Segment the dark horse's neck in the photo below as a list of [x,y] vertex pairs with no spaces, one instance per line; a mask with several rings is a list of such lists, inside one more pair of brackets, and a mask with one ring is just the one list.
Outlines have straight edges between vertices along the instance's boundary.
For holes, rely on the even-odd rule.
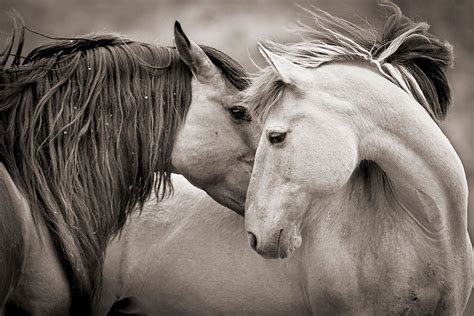
[[[21,207],[20,195],[13,183],[3,164],[0,163],[0,215],[1,219],[0,224],[0,240],[2,241],[0,245],[0,256],[2,259],[2,265],[0,273],[0,303],[4,304],[6,300],[18,283],[22,272],[20,267],[24,266],[25,256],[25,237],[23,233],[24,229],[24,221],[21,217],[22,213],[18,211]],[[0,314],[3,314],[4,311],[0,309]]]

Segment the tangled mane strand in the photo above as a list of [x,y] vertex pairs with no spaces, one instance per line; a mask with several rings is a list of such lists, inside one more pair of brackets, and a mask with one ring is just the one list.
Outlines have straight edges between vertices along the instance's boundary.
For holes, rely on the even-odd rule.
[[[71,311],[78,315],[90,314],[95,294],[100,286],[104,251],[109,239],[123,227],[129,214],[137,208],[141,208],[154,190],[160,199],[171,191],[171,154],[175,133],[184,119],[191,100],[191,72],[172,47],[157,47],[149,44],[131,41],[112,35],[93,35],[80,38],[62,39],[35,49],[28,54],[20,65],[19,59],[24,41],[22,25],[15,32],[21,33],[16,45],[16,54],[10,59],[10,54],[15,45],[15,36],[10,37],[0,62],[0,158],[22,192],[29,200],[35,217],[42,216],[46,221],[71,287],[72,302]],[[213,48],[202,46],[203,50],[223,72],[227,84],[241,91],[249,85],[245,73],[239,64],[223,53]]]
[[[382,75],[401,88],[423,106],[433,120],[437,123],[446,117],[451,101],[451,91],[445,72],[452,64],[453,57],[451,45],[437,38],[428,32],[429,26],[425,23],[417,23],[404,16],[397,5],[390,3],[381,3],[390,14],[382,31],[378,34],[374,32],[372,27],[366,28],[359,26],[318,9],[314,12],[307,10],[314,19],[315,23],[314,27],[301,23],[293,27],[293,31],[302,37],[302,41],[298,43],[286,44],[268,42],[266,46],[271,51],[286,58],[297,65],[308,68],[316,68],[324,64],[332,62],[363,61],[375,64]],[[271,67],[266,67],[254,76],[252,86],[242,93],[244,103],[251,105],[249,109],[253,117],[260,121],[264,121],[273,105],[278,103],[287,85],[280,81]]]

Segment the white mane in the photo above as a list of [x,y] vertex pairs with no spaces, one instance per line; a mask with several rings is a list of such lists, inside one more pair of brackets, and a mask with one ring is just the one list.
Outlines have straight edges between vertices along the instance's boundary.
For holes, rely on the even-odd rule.
[[[439,78],[445,75],[443,66],[451,65],[451,45],[439,41],[427,32],[429,26],[425,23],[415,23],[403,16],[398,7],[392,4],[386,4],[395,13],[389,17],[382,33],[379,37],[370,30],[362,28],[340,18],[335,17],[321,10],[314,12],[307,10],[314,19],[317,29],[301,23],[293,27],[292,31],[301,36],[302,41],[297,43],[284,44],[268,41],[265,46],[270,51],[287,59],[297,65],[307,68],[316,68],[326,63],[342,61],[366,61],[374,64],[382,75],[398,86],[423,106],[434,120],[442,119],[447,111],[447,104],[443,104],[438,89],[443,83],[449,100],[449,89],[446,78]],[[252,87],[243,93],[245,102],[250,102],[250,106],[257,118],[268,112],[268,108],[263,112],[259,111],[260,106],[254,102],[274,103],[280,98],[276,95],[263,97],[263,91],[280,94],[284,87],[275,83],[278,79],[273,72],[271,67],[267,67],[255,76]],[[418,65],[422,59],[426,60],[422,65]],[[260,95],[259,101],[254,95]]]

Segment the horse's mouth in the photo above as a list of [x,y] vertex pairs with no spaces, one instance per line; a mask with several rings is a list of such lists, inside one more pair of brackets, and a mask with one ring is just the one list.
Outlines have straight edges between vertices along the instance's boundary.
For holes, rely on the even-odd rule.
[[281,229],[273,235],[267,243],[263,247],[259,243],[257,247],[257,243],[255,240],[255,246],[251,246],[259,255],[266,259],[281,259],[287,257],[285,249],[280,249],[280,245],[283,229]]
[[282,236],[283,229],[280,229],[277,241],[277,257],[281,259],[283,259],[287,257],[287,254],[285,250],[283,248],[282,250],[280,246],[281,234]]
[[292,230],[285,230],[285,232],[282,228],[279,233],[277,245],[277,258],[284,259],[288,257],[297,249],[301,246],[302,240],[300,235],[298,234],[293,235],[288,233]]

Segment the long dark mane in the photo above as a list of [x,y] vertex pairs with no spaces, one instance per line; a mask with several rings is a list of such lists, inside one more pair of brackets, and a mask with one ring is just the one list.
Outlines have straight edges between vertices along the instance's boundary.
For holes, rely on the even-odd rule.
[[[104,250],[109,239],[121,229],[130,213],[145,203],[154,189],[161,198],[170,191],[171,153],[175,133],[184,119],[191,100],[191,71],[181,60],[173,47],[159,47],[146,43],[136,42],[111,35],[93,35],[80,38],[61,39],[35,49],[21,59],[25,28],[21,25],[7,42],[6,49],[0,57],[0,159],[24,195],[28,198],[36,217],[43,216],[51,233],[71,287],[73,314],[89,315],[94,295],[100,284]],[[244,71],[239,64],[223,53],[210,47],[202,46],[203,50],[222,71],[229,86],[242,90],[248,85]]]
[[[275,53],[284,57],[296,64],[308,68],[315,68],[327,63],[336,62],[361,61],[375,64],[380,72],[388,79],[400,87],[424,107],[433,120],[437,122],[445,118],[449,109],[451,98],[450,87],[445,72],[452,64],[453,57],[451,45],[428,32],[429,24],[415,22],[402,14],[398,6],[392,3],[381,3],[387,10],[389,14],[384,27],[380,32],[375,32],[373,27],[359,26],[320,10],[314,12],[307,10],[315,21],[314,25],[300,24],[294,27],[294,31],[304,39],[300,42],[292,44],[283,44],[268,42],[268,49]],[[257,74],[251,87],[243,93],[245,103],[249,103],[253,118],[264,119],[268,113],[270,108],[279,101],[285,86],[277,77],[269,66]]]

